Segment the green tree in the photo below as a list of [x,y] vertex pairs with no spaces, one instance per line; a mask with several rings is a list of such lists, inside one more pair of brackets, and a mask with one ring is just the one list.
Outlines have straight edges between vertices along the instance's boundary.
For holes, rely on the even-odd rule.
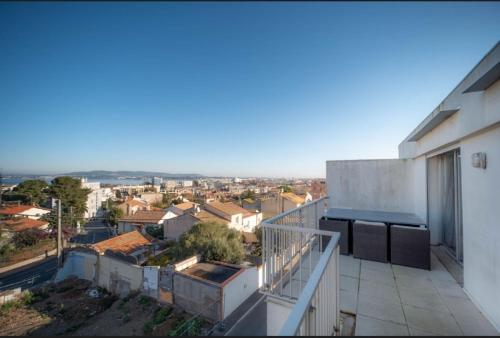
[[213,260],[237,264],[243,260],[245,253],[243,245],[240,238],[240,234],[236,230],[228,228],[227,225],[211,222],[205,223],[197,223],[187,232],[180,237],[176,254],[179,259],[190,255],[199,254],[206,260]]
[[31,203],[38,204],[38,205],[42,204],[46,201],[48,197],[47,193],[48,183],[42,180],[36,179],[31,180],[27,180],[22,182],[13,189],[15,193],[25,196],[26,202]]
[[283,191],[284,193],[288,193],[293,192],[291,187],[287,185],[282,186],[280,187]]
[[257,256],[262,256],[262,228],[263,227],[259,226],[255,228],[254,232],[257,238],[257,242],[252,252],[252,255]]
[[82,188],[80,180],[69,176],[61,176],[54,179],[49,189],[49,195],[54,198],[61,200],[63,215],[69,216],[71,212],[72,224],[75,224],[77,220],[83,220],[83,215],[87,210],[86,205],[87,197],[91,190],[86,188]]
[[174,197],[173,195],[169,193],[166,193],[162,195],[162,200],[157,202],[153,203],[153,206],[159,208],[168,208],[173,203]]
[[255,194],[254,192],[250,190],[248,190],[244,191],[241,195],[241,199],[243,199],[241,200],[249,198],[250,199],[255,199]]
[[117,224],[117,220],[123,217],[123,210],[117,207],[116,204],[113,200],[109,199],[108,200],[106,204],[107,206],[107,211],[106,218],[107,222],[114,226],[118,225]]

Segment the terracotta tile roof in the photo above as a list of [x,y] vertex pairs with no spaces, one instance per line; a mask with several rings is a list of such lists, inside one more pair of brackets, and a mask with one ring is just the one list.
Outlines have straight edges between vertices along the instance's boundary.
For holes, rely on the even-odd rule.
[[282,193],[281,196],[286,199],[290,201],[295,204],[303,204],[305,201],[305,199],[291,192],[287,192],[289,193]]
[[154,222],[156,223],[160,221],[166,214],[166,211],[162,210],[158,211],[146,210],[140,210],[135,213],[135,214],[127,216],[124,217],[119,219],[119,221],[126,221],[142,223]]
[[212,222],[224,224],[228,224],[228,220],[226,220],[208,211],[204,210],[199,210],[201,211],[197,213],[193,216],[202,222]]
[[184,211],[189,209],[193,208],[195,204],[192,202],[185,202],[175,205],[174,206],[179,209]]
[[147,206],[147,202],[135,199],[129,199],[127,200],[126,200],[122,203],[118,205],[120,206],[124,205],[137,206]]
[[225,214],[232,216],[232,215],[243,214],[244,217],[248,217],[254,214],[245,209],[231,202],[224,202],[226,203],[218,202],[213,202],[208,204],[209,206],[214,208],[220,211]]
[[0,209],[0,214],[7,215],[14,215],[19,214],[30,209],[34,208],[49,211],[51,210],[47,209],[31,205],[16,205],[14,206],[8,206]]
[[139,249],[143,247],[151,244],[151,241],[145,236],[138,231],[134,230],[107,240],[99,242],[91,246],[97,251],[102,254],[107,250],[111,250],[115,252],[120,252],[124,254],[130,254]]
[[0,224],[6,227],[8,230],[17,232],[29,229],[38,228],[49,225],[49,222],[40,220],[35,220],[30,218],[26,218],[24,217],[22,218],[18,218],[1,221]]

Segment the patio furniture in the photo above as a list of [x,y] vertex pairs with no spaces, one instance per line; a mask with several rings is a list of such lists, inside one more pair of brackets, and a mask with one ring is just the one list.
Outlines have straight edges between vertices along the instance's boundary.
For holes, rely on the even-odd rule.
[[358,258],[387,263],[388,261],[388,245],[387,227],[384,223],[361,221],[355,221],[353,224],[353,257]]
[[[340,254],[344,255],[348,255],[352,250],[352,225],[351,221],[345,220],[330,219],[324,218],[319,219],[319,229],[328,231],[339,232],[340,234],[339,249],[340,247]],[[326,248],[331,238],[327,236],[322,236],[322,249]]]
[[398,225],[390,225],[390,243],[391,263],[394,264],[430,270],[431,269],[430,256],[430,231],[426,226],[417,227]]
[[407,225],[411,225],[415,226],[426,225],[426,222],[416,215],[412,213],[396,212],[382,211],[358,209],[346,208],[329,208],[326,213],[325,217],[340,220],[355,220],[373,222],[378,222],[390,224]]

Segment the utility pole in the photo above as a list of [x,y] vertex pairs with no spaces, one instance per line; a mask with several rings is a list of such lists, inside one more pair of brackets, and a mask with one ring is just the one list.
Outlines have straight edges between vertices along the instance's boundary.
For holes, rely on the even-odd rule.
[[61,199],[58,199],[58,204],[57,225],[57,254],[58,268],[62,268],[62,231],[62,216]]

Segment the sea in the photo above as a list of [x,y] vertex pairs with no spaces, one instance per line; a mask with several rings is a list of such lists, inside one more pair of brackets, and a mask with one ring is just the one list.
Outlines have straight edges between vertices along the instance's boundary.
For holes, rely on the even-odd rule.
[[[141,185],[146,181],[150,181],[146,178],[88,178],[87,181],[90,182],[100,182],[101,184],[120,185]],[[14,177],[8,176],[2,178],[2,185],[15,185],[20,183],[26,180],[33,179],[39,179],[44,180],[49,183],[57,176],[16,176]]]

